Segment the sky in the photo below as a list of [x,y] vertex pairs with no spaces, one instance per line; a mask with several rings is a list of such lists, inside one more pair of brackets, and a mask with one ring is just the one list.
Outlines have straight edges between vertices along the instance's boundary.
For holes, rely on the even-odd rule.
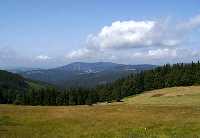
[[101,61],[128,64],[159,64],[197,61],[200,57],[200,0],[116,0],[28,0],[0,0],[0,67],[21,67],[50,68],[65,65],[69,63],[78,61],[85,62],[96,62]]

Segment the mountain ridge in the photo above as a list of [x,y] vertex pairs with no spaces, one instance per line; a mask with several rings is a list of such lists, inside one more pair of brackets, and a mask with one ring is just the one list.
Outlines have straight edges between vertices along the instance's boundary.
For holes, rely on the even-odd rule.
[[62,66],[50,69],[39,69],[21,72],[17,72],[26,78],[32,79],[33,80],[46,82],[63,88],[68,87],[93,87],[97,85],[108,83],[118,79],[122,77],[124,77],[132,73],[136,73],[145,70],[151,69],[157,66],[148,64],[134,65],[130,65],[120,64],[109,62],[96,62],[92,63],[82,62],[74,62],[69,64]]

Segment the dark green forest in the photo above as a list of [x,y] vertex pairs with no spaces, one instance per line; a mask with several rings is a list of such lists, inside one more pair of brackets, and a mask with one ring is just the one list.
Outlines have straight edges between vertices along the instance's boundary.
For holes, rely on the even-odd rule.
[[4,71],[0,71],[0,103],[5,104],[10,104],[33,105],[85,105],[83,104],[91,105],[98,102],[105,102],[119,101],[123,98],[128,96],[135,95],[141,93],[145,91],[164,88],[169,87],[179,86],[183,86],[200,85],[200,62],[194,63],[193,62],[189,64],[180,63],[171,65],[169,64],[164,65],[151,70],[142,71],[139,73],[129,75],[128,77],[122,78],[112,83],[98,86],[95,88],[88,89],[84,88],[70,88],[63,90],[54,87],[34,88],[29,85],[25,79],[18,75],[9,73]]

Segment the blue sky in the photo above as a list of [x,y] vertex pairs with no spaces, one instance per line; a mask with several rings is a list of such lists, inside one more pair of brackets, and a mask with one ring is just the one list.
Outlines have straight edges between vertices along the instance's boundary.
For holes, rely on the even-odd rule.
[[[124,0],[42,0],[0,0],[0,66],[15,66],[38,67],[45,68],[59,66],[75,61],[95,62],[96,61],[109,61],[121,63],[132,64],[148,63],[153,64],[163,64],[167,62],[186,62],[198,59],[199,37],[199,29],[200,1],[198,0]],[[168,30],[174,30],[173,25],[186,24],[190,22],[194,17],[196,22],[195,27],[191,27],[186,31],[179,31],[179,33],[187,34],[180,38],[176,38],[176,40],[184,39],[184,43],[175,44],[172,48],[166,45],[162,46],[163,42],[159,41],[156,37],[147,40],[145,35],[145,41],[153,41],[153,45],[159,45],[159,47],[153,47],[153,46],[146,48],[141,42],[125,41],[124,39],[119,42],[122,45],[116,45],[114,40],[107,45],[107,38],[98,36],[106,25],[109,31],[114,28],[114,33],[120,33],[116,30],[125,25],[130,25],[132,32],[139,29],[133,25],[137,26],[143,22],[145,22],[143,30],[145,29],[148,21],[158,24],[167,25],[162,33],[170,35],[164,36],[159,36],[159,38],[168,41],[172,39],[174,32]],[[194,55],[178,56],[186,49],[191,52],[195,52]],[[112,23],[116,22],[120,21],[116,28],[112,26]],[[149,54],[150,57],[143,58],[138,55]],[[110,40],[113,34],[106,34]],[[124,36],[131,33],[129,32],[123,32]],[[165,59],[172,54],[173,58]],[[131,38],[132,40],[135,34],[131,34]],[[92,33],[92,39],[90,36],[88,43],[88,38]],[[144,32],[139,31],[139,35]],[[106,41],[106,44],[101,44]],[[124,56],[129,54],[129,57]],[[120,53],[124,55],[121,57]],[[153,24],[152,28],[155,28]]]

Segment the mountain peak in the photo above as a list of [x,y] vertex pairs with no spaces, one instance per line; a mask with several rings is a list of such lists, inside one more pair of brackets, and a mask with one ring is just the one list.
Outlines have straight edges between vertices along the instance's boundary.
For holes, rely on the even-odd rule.
[[22,72],[20,72],[24,77],[45,82],[56,85],[61,87],[65,87],[82,86],[86,87],[89,86],[95,86],[99,84],[111,82],[117,79],[128,75],[131,73],[136,73],[145,70],[151,69],[155,67],[154,65],[128,65],[120,64],[109,62],[96,62],[92,63],[80,62],[74,62],[67,65],[61,67],[45,70],[37,70]]
[[67,65],[63,66],[58,69],[60,69],[68,71],[73,71],[88,72],[93,72],[93,71],[97,72],[112,68],[121,65],[119,64],[118,64],[110,62],[96,62],[92,63],[82,62],[75,62],[71,63]]

